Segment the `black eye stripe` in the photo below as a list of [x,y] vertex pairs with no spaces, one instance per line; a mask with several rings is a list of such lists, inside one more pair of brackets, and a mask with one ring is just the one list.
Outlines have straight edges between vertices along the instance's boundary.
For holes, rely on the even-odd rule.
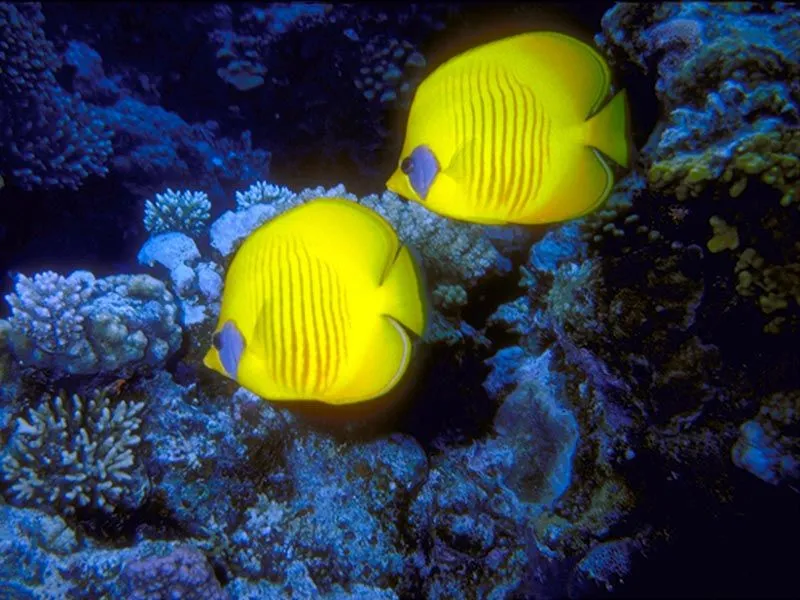
[[220,350],[222,345],[220,332],[216,332],[212,337],[212,345],[218,350]]
[[406,174],[410,173],[413,167],[413,163],[410,158],[411,157],[407,157],[402,160],[402,161],[400,166],[401,170],[404,174]]

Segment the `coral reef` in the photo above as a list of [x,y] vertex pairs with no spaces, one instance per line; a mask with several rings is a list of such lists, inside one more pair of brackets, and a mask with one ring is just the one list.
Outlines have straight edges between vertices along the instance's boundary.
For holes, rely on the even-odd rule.
[[[130,204],[138,263],[152,274],[97,277],[90,272],[18,274],[7,298],[11,314],[0,325],[0,595],[15,598],[484,598],[638,596],[664,585],[638,569],[674,543],[679,554],[722,531],[724,540],[700,548],[702,570],[719,561],[718,588],[758,558],[738,549],[757,547],[771,571],[755,583],[766,594],[792,575],[791,557],[776,540],[794,541],[800,450],[796,333],[800,324],[798,173],[798,11],[784,4],[616,4],[604,15],[597,43],[630,93],[635,116],[652,109],[653,123],[635,121],[640,153],[601,210],[543,233],[450,221],[381,189],[385,173],[370,172],[395,146],[388,122],[398,116],[420,76],[446,53],[426,38],[467,7],[300,4],[171,6],[110,5],[100,25],[89,25],[82,5],[2,4],[0,18],[9,33],[0,43],[0,88],[11,100],[0,109],[0,139],[0,160],[10,206],[41,195],[40,205],[100,212]],[[340,197],[383,214],[419,258],[430,289],[431,325],[397,394],[358,406],[333,408],[264,400],[203,367],[229,261],[247,234],[276,215],[318,196]],[[486,34],[479,18],[460,22],[465,44]],[[253,147],[266,142],[283,167],[283,177],[266,172],[271,155]],[[63,186],[82,187],[79,193],[40,194]],[[746,519],[765,532],[756,537],[740,526]],[[129,257],[102,270],[127,272]],[[521,28],[525,7],[508,11]],[[0,222],[0,242],[14,233]]]
[[55,373],[82,374],[105,372],[141,365],[160,365],[181,346],[182,332],[178,319],[178,310],[172,295],[161,281],[147,275],[118,275],[97,279],[89,271],[76,271],[66,277],[51,271],[45,271],[30,278],[22,274],[17,275],[14,292],[5,297],[12,310],[9,335],[13,354],[27,367],[51,370]]
[[214,318],[218,315],[223,285],[222,270],[217,263],[210,261],[199,261],[201,256],[198,248],[193,239],[182,233],[170,232],[151,237],[141,248],[137,257],[140,264],[154,268],[157,263],[168,271],[173,291],[178,300],[182,314],[182,324],[186,327],[192,327]]
[[784,482],[795,483],[800,479],[800,393],[776,393],[763,401],[756,417],[742,424],[739,437],[731,451],[732,460],[739,467],[747,470],[765,482],[776,484]]
[[40,3],[15,4],[3,2],[0,6],[0,27],[5,31],[0,47],[0,90],[5,98],[15,97],[13,102],[4,102],[0,111],[0,133],[3,141],[0,156],[4,175],[14,184],[24,189],[42,188],[49,189],[68,188],[77,189],[89,175],[104,176],[108,171],[107,163],[112,153],[112,131],[103,123],[97,110],[75,96],[65,92],[57,83],[54,72],[61,64],[52,44],[45,37],[42,27],[44,20]]
[[170,232],[184,232],[190,235],[197,235],[205,230],[206,224],[210,217],[211,204],[206,193],[201,191],[194,192],[190,191],[176,192],[168,188],[163,194],[157,194],[154,201],[149,200],[145,202],[144,224],[147,231],[154,235],[159,233]]
[[142,500],[147,491],[147,480],[136,474],[136,453],[141,440],[139,432],[144,403],[120,401],[112,403],[108,397],[98,393],[87,401],[74,394],[70,399],[63,393],[53,398],[44,396],[38,408],[30,410],[28,416],[18,418],[16,428],[9,442],[9,450],[2,462],[3,477],[14,500],[18,503],[69,514],[85,507],[110,512],[121,504],[134,509]]
[[[796,270],[797,255],[788,232],[800,224],[800,214],[795,209],[800,173],[798,131],[800,112],[796,82],[800,74],[799,16],[778,4],[765,11],[756,11],[751,4],[734,11],[729,5],[704,3],[651,5],[620,3],[603,16],[603,32],[595,39],[614,62],[636,64],[643,72],[657,70],[658,79],[655,90],[665,115],[650,137],[644,152],[650,207],[635,202],[600,219],[590,220],[590,227],[601,240],[606,232],[623,235],[623,220],[636,226],[639,232],[657,231],[672,243],[704,245],[714,254],[728,248],[735,256],[719,258],[729,270],[730,279],[748,268],[750,254],[785,258],[773,267],[782,273]],[[774,277],[765,297],[750,290],[751,273],[746,272],[744,285],[731,284],[727,288],[749,296],[758,295],[766,333],[790,335],[797,330],[798,307],[785,301],[793,296],[792,277]],[[713,220],[711,237],[694,225]],[[718,207],[707,199],[726,198]],[[718,228],[723,224],[726,229],[724,240]],[[642,236],[638,245],[653,241]]]
[[132,600],[157,600],[165,597],[192,600],[226,600],[230,598],[222,589],[204,555],[195,548],[187,545],[182,545],[172,549],[170,553],[164,556],[153,556],[128,562],[125,566],[122,577],[127,583],[129,590],[128,598]]
[[363,204],[371,208],[383,216],[392,224],[402,240],[420,253],[432,280],[444,283],[462,284],[470,288],[489,274],[507,272],[511,265],[497,250],[482,227],[467,223],[456,222],[432,213],[417,203],[404,202],[393,192],[387,191],[380,195],[371,195],[359,200]]
[[279,204],[288,201],[294,194],[288,187],[271,184],[265,181],[259,181],[251,185],[245,192],[237,191],[235,195],[237,206],[240,211],[248,208],[255,204],[262,203],[275,203]]

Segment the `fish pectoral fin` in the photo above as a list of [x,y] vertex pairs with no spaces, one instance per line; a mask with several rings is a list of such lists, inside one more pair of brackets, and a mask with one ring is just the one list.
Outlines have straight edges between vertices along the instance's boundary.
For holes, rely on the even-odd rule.
[[265,300],[257,314],[253,331],[250,338],[248,349],[257,356],[262,356],[266,358],[269,346],[269,340],[265,337],[271,334],[271,329],[269,319],[274,318],[269,307],[268,301]]
[[471,157],[475,155],[477,148],[478,140],[473,138],[461,144],[459,148],[455,151],[443,173],[447,175],[457,182],[462,184],[470,175],[470,168],[472,164]]

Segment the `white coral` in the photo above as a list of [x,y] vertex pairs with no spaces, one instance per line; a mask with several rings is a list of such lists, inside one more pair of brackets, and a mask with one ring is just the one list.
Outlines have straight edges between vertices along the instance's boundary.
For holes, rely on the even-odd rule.
[[95,280],[91,273],[84,271],[75,271],[68,278],[51,271],[45,271],[30,278],[22,274],[16,275],[15,292],[4,296],[13,311],[9,320],[19,355],[32,352],[32,360],[45,366],[51,366],[55,356],[64,356],[81,364],[94,362],[95,356],[85,337],[84,319],[79,310],[92,294]]
[[168,189],[162,194],[156,194],[155,201],[146,200],[145,205],[144,226],[152,234],[174,231],[183,232],[193,235],[201,233],[210,217],[211,204],[206,193],[201,191],[188,191],[178,192]]
[[258,181],[243,192],[237,191],[235,194],[237,205],[239,210],[247,209],[255,204],[264,203],[273,204],[271,203],[280,204],[290,201],[295,195],[288,187],[271,184],[264,181]]
[[401,240],[421,254],[427,267],[436,273],[438,279],[457,284],[472,285],[500,264],[502,256],[487,237],[483,226],[469,223],[454,221],[431,212],[416,202],[403,202],[397,194],[387,191],[380,196],[373,194],[362,199],[361,203],[382,215],[392,224]]
[[71,406],[65,406],[67,401],[62,394],[52,399],[46,395],[39,408],[29,410],[28,418],[19,417],[2,468],[4,479],[10,484],[9,491],[19,503],[37,506],[52,506],[67,514],[73,513],[77,508],[88,507],[110,512],[135,486],[132,474],[135,462],[134,451],[141,441],[138,433],[141,423],[139,416],[145,403],[130,403],[122,401],[113,406],[107,397],[97,394],[87,403],[77,395],[72,396]]

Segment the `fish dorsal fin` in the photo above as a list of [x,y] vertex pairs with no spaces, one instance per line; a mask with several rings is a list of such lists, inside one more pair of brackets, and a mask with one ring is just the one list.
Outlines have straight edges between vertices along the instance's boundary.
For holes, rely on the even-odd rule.
[[578,39],[556,32],[541,31],[525,33],[501,40],[493,48],[493,53],[499,59],[505,55],[504,65],[522,82],[529,86],[554,110],[568,114],[582,122],[597,111],[608,95],[611,77],[611,72],[606,62],[594,48]]
[[296,212],[297,221],[286,223],[287,227],[302,229],[303,233],[297,242],[304,243],[310,252],[322,258],[336,270],[345,281],[365,276],[377,287],[384,275],[387,265],[397,253],[400,243],[391,225],[380,215],[368,208],[348,199],[340,198],[316,198],[303,205],[304,210]]

